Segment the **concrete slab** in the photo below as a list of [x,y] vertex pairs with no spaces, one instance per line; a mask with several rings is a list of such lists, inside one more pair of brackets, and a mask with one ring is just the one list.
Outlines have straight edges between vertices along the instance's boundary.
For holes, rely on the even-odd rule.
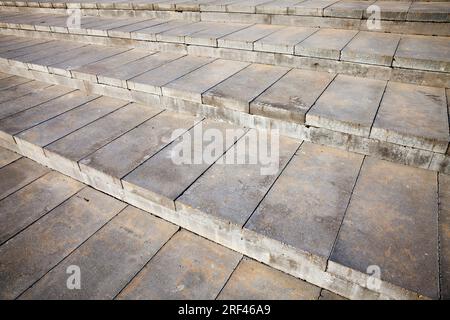
[[15,299],[22,293],[54,267],[126,206],[125,204],[90,188],[85,188],[42,218],[24,231],[0,247],[0,295],[2,299]]
[[[155,256],[119,295],[117,299],[214,299],[219,293],[241,258],[240,254],[186,231],[182,230],[176,234]],[[190,253],[187,257],[186,252]]]
[[225,12],[226,10],[226,6],[229,4],[235,3],[239,1],[240,0],[216,0],[210,3],[200,5],[200,11],[211,12]]
[[55,44],[57,42],[53,41],[46,40],[32,46],[24,47],[26,48],[21,48],[0,53],[0,57],[2,61],[4,61],[10,59],[14,59],[15,57],[19,57],[30,53],[43,51],[51,49]]
[[129,89],[146,92],[153,94],[160,95],[162,94],[161,87],[169,83],[174,80],[179,78],[213,61],[213,58],[192,56],[185,56],[143,73],[138,76],[128,80],[127,85]]
[[181,58],[183,55],[179,54],[159,52],[137,60],[129,63],[124,64],[113,69],[99,74],[97,76],[99,84],[101,83],[118,87],[128,88],[127,85],[127,80],[137,76],[147,71],[151,70],[171,61]]
[[241,70],[249,65],[249,63],[227,60],[218,59],[195,70],[167,84],[162,87],[162,95],[202,103],[202,94],[208,90]]
[[[413,291],[431,298],[438,298],[438,232],[437,177],[435,172],[413,168],[367,157],[354,191],[330,260],[329,271],[360,282],[366,286],[377,286],[380,291],[387,290],[385,281]],[[372,271],[380,270],[381,284],[373,280]],[[356,270],[351,272],[349,268]]]
[[[130,173],[122,180],[122,184],[125,191],[143,197],[168,208],[175,210],[175,200],[193,183],[219,158],[232,146],[235,141],[245,134],[246,131],[225,123],[205,120],[191,129],[147,161]],[[230,137],[230,132],[234,134],[236,139],[226,138],[223,145],[212,145],[219,150],[211,151],[211,143],[204,143],[199,140],[207,137],[208,133],[214,133],[221,134],[222,137]],[[179,162],[173,155],[179,155],[180,148],[189,141],[191,156],[186,155],[188,161]],[[198,136],[202,134],[203,132],[205,136]]]
[[326,8],[339,1],[340,0],[306,0],[299,3],[288,8],[288,14],[294,15],[307,16],[323,16],[323,10]]
[[82,172],[86,173],[95,185],[106,185],[105,188],[110,186],[122,187],[120,180],[129,173],[159,152],[163,148],[183,133],[175,134],[175,130],[187,130],[195,124],[199,119],[189,115],[178,114],[170,111],[165,111],[152,118],[80,161],[80,168]]
[[22,84],[32,81],[32,80],[25,78],[17,76],[13,76],[11,75],[10,77],[6,77],[2,79],[0,79],[0,90],[3,90],[11,88],[16,86]]
[[99,97],[99,96],[91,94],[78,90],[77,90],[60,97],[49,101],[10,116],[4,119],[0,120],[0,137],[6,140],[5,136],[10,135],[12,136],[22,131],[23,131],[70,110],[78,106],[86,103]]
[[40,90],[18,98],[16,99],[7,101],[0,104],[0,119],[3,119],[7,117],[28,109],[62,96],[71,92],[75,90],[70,88],[59,86],[52,86],[47,88],[47,90]]
[[228,108],[249,113],[249,103],[252,101],[290,70],[288,68],[257,64],[253,64],[239,72],[206,92],[202,97],[202,103],[223,108]]
[[320,292],[320,288],[287,274],[277,270],[251,259],[244,257],[239,264],[218,297],[219,300],[316,300],[319,296]]
[[360,31],[346,46],[342,51],[341,60],[362,63],[390,66],[392,65],[393,58],[400,40],[400,35],[394,34],[389,34],[373,32],[368,32]]
[[271,0],[242,0],[237,2],[229,4],[226,7],[226,11],[229,12],[250,13],[256,13],[256,6],[266,3],[271,2]]
[[83,188],[83,184],[54,171],[52,171],[39,178],[1,201],[0,202],[0,218],[2,222],[0,225],[0,243],[2,244],[33,223],[45,215],[64,201]]
[[181,43],[185,43],[185,37],[197,32],[204,30],[209,29],[215,25],[208,22],[198,22],[183,26],[178,27],[156,34],[156,40],[159,41],[166,42]]
[[[131,281],[134,276],[151,258],[178,229],[178,227],[133,207],[128,206],[87,241],[71,254],[61,263],[47,274],[22,295],[20,299],[112,299]],[[76,265],[80,267],[82,285],[80,290],[68,290],[66,285],[67,275],[66,269],[71,265]]]
[[248,27],[252,24],[223,23],[214,23],[210,22],[210,28],[185,36],[185,43],[204,46],[210,46],[217,47],[218,43],[217,42],[219,38],[223,37]]
[[116,28],[115,28],[108,30],[108,36],[110,37],[114,37],[131,39],[131,33],[136,31],[154,26],[162,24],[167,22],[166,20],[154,19],[151,19],[147,20]]
[[449,134],[447,107],[445,93],[445,89],[406,84],[394,82],[390,82],[387,87],[372,129],[370,136],[373,138],[394,143],[442,153],[446,152],[447,146],[450,139]]
[[253,46],[255,51],[260,51],[269,52],[290,54],[294,54],[294,49],[295,45],[299,43],[305,39],[318,30],[317,28],[297,27],[287,27],[271,34],[255,42]]
[[442,72],[450,72],[450,44],[447,37],[412,36],[403,36],[399,44],[396,54],[395,53],[394,67],[398,67],[412,69],[418,69]]
[[27,185],[45,174],[49,172],[49,169],[41,166],[35,162],[26,158],[22,158],[5,166],[0,169],[0,200],[6,197]]
[[246,224],[246,228],[266,237],[273,239],[299,250],[316,256],[325,264],[331,252],[352,193],[363,159],[362,155],[304,142],[300,148],[264,199]]
[[288,14],[288,9],[293,6],[304,1],[300,0],[274,0],[276,1],[272,1],[261,4],[256,6],[256,13],[265,14],[277,14],[284,15]]
[[450,11],[450,4],[447,2],[439,2],[433,1],[435,2],[413,2],[408,12],[407,20],[412,21],[420,21],[443,22],[448,22]]
[[269,118],[291,121],[301,123],[305,123],[305,114],[315,102],[335,76],[334,74],[297,69],[293,69],[284,76],[253,101],[250,104],[250,113],[253,114],[265,116]]
[[39,91],[46,88],[50,87],[52,85],[43,82],[35,81],[30,81],[19,85],[11,87],[7,89],[1,90],[0,103],[2,103],[9,100],[14,99],[21,97],[22,97],[35,91]]
[[440,270],[440,298],[446,300],[450,299],[450,204],[450,175],[439,174],[439,244],[440,250],[439,254]]
[[116,111],[82,128],[47,146],[45,149],[46,154],[55,153],[68,159],[76,162],[80,160],[99,149],[140,124],[159,113],[162,109],[147,107],[133,103],[127,105],[127,101],[115,100],[116,105],[120,106],[124,106]]
[[114,69],[120,66],[143,58],[152,54],[147,51],[136,49],[132,49],[130,50],[90,64],[82,66],[71,71],[72,76],[76,78],[93,82],[97,82],[97,75]]
[[[379,13],[382,20],[388,20],[405,21],[407,16],[408,11],[413,1],[388,1],[380,0],[382,1],[377,1],[372,5],[378,6],[380,9]],[[363,12],[363,18],[367,19],[372,16],[373,12],[367,10]]]
[[360,78],[343,75],[338,75],[317,101],[306,115],[306,124],[314,126],[321,127],[336,131],[367,137],[369,136],[370,130],[382,98],[386,85],[386,81]]
[[295,55],[306,56],[329,59],[339,60],[340,58],[341,51],[359,31],[353,30],[327,29],[321,29],[295,46]]
[[[238,225],[242,227],[266,194],[286,164],[299,147],[300,142],[286,137],[279,136],[279,157],[277,157],[278,164],[266,165],[270,172],[261,171],[263,165],[257,161],[252,162],[250,154],[258,158],[256,150],[261,136],[257,136],[255,130],[250,130],[221,158],[177,199],[176,206],[177,210],[191,211],[198,211],[216,218]],[[269,143],[268,148],[275,152],[277,146]],[[264,137],[271,140],[271,136]]]
[[363,16],[363,12],[365,12],[368,7],[375,2],[374,0],[366,1],[342,0],[324,9],[324,16],[332,17],[349,18],[354,18],[361,19]]
[[131,38],[137,40],[157,41],[156,35],[163,32],[179,27],[186,27],[194,22],[179,20],[171,20],[164,23],[151,26],[146,28],[131,32]]
[[232,33],[221,38],[217,40],[218,47],[239,49],[246,50],[253,50],[253,43],[279,30],[283,29],[283,27],[279,26],[264,24],[257,24],[249,27],[236,32]]
[[0,148],[0,168],[1,168],[21,158],[21,155],[11,151],[4,148]]

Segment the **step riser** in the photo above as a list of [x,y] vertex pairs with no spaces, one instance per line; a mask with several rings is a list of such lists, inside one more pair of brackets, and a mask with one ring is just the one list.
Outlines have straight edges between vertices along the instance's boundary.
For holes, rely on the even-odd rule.
[[243,50],[228,48],[209,47],[177,43],[150,41],[90,35],[71,34],[54,32],[37,31],[0,27],[0,35],[9,35],[39,39],[68,40],[90,44],[145,49],[151,51],[159,51],[233,60],[254,63],[259,63],[285,67],[295,68],[344,74],[361,77],[415,84],[420,85],[446,88],[450,87],[450,77],[448,73],[431,71],[374,65],[352,62],[318,58],[297,56],[286,54]]
[[[171,11],[165,10],[161,11],[143,10],[105,9],[81,8],[80,12],[84,15],[105,17],[109,18],[120,17],[124,18],[129,17],[144,18],[182,19],[193,21],[227,22],[242,23],[256,23],[291,26],[333,28],[353,30],[359,30],[372,31],[368,26],[367,20],[363,19],[332,17],[310,16],[300,16],[280,14],[249,13],[229,12],[206,12],[184,11]],[[450,36],[450,23],[441,21],[432,22],[416,21],[381,20],[381,29],[376,31],[406,34],[429,35]],[[12,12],[33,13],[41,13],[66,14],[66,9],[59,8],[2,6],[2,10],[8,10]]]
[[48,73],[12,66],[8,64],[0,63],[0,71],[47,83],[58,84],[98,94],[120,99],[141,103],[146,105],[157,106],[185,113],[197,115],[212,119],[223,120],[236,125],[259,129],[280,129],[280,134],[299,139],[350,151],[410,166],[446,173],[450,173],[450,159],[448,155],[437,152],[414,148],[340,132],[334,131],[328,129],[268,118],[263,116],[250,114],[230,109],[214,107],[204,104],[171,97],[163,96],[100,84]]
[[[291,247],[236,225],[186,207],[177,207],[172,210],[137,194],[128,187],[122,188],[122,186],[105,178],[104,174],[96,174],[95,170],[91,169],[83,171],[78,164],[21,139],[11,137],[9,142],[1,141],[4,147],[19,153],[55,170],[148,212],[150,212],[163,219],[169,221],[204,237],[280,270],[350,299],[415,299],[426,298],[415,293],[383,281],[378,289],[368,288],[367,281],[363,281],[365,276],[355,271],[348,277],[339,270],[341,266],[326,260]],[[327,271],[335,269],[335,273]],[[360,277],[355,277],[356,273]]]

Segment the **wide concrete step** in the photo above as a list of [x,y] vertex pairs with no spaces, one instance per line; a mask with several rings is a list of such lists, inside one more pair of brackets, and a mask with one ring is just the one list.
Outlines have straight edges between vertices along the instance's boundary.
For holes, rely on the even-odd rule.
[[[179,53],[153,52],[116,46],[109,47],[72,42],[24,38],[8,36],[0,38],[0,70],[32,79],[65,86],[148,105],[153,105],[253,128],[266,129],[278,129],[282,135],[348,150],[416,167],[450,173],[450,164],[448,152],[449,137],[448,104],[446,97],[450,92],[444,88],[406,84],[398,82],[355,77],[346,75],[196,56]],[[11,81],[26,81],[14,78],[1,80],[7,87]],[[8,115],[10,106],[0,108],[0,114]],[[44,90],[52,94],[58,93],[50,90]],[[30,90],[26,87],[20,91]]]
[[397,80],[404,82],[427,82],[432,85],[450,86],[450,42],[448,37],[406,35],[401,34],[312,27],[279,26],[266,24],[217,22],[195,22],[191,21],[143,18],[107,18],[82,16],[80,26],[71,26],[67,24],[68,16],[51,14],[14,14],[0,10],[0,32],[6,35],[15,35],[42,38],[80,41],[95,44],[116,45],[170,52],[182,53],[252,62],[363,75],[369,77]]
[[[304,300],[323,299],[344,299],[337,295],[270,267],[180,228],[149,213],[124,203],[58,172],[49,169],[4,148],[0,148],[0,193],[11,193],[0,201],[0,299],[7,299],[171,299],[293,299]],[[78,270],[81,277],[78,290],[69,290],[67,283],[68,271],[74,275]]]
[[[159,106],[147,106],[58,86],[53,86],[10,101],[7,108],[3,104],[0,127],[4,146],[68,176],[243,254],[347,298],[391,298],[395,299],[436,298],[440,297],[439,280],[448,287],[448,256],[440,256],[439,248],[447,249],[445,192],[450,186],[447,176],[431,171],[391,163],[362,155],[278,135],[275,131],[263,131],[241,127],[163,109]],[[16,172],[1,180],[2,197],[8,196],[18,186]],[[20,180],[23,185],[46,172],[20,170]],[[438,204],[444,216],[438,217]],[[438,191],[444,193],[438,202]]]
[[[114,0],[67,1],[63,0],[49,1],[0,1],[4,8],[26,13],[34,12],[43,13],[64,13],[66,9],[80,9],[82,14],[110,17],[151,17],[183,19],[194,21],[204,21],[246,23],[257,23],[311,27],[328,27],[355,30],[378,31],[411,34],[440,35],[450,35],[450,26],[449,22],[450,5],[446,2],[385,1],[323,0],[186,0],[136,0],[132,1]],[[379,24],[373,22],[374,17],[379,20]]]

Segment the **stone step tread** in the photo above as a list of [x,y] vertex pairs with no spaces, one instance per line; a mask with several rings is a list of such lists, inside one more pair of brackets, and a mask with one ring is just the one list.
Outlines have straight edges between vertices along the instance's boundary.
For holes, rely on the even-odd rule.
[[[445,154],[450,140],[445,89],[344,75],[267,65],[163,52],[147,52],[142,50],[89,45],[69,50],[69,54],[56,50],[55,61],[50,60],[52,48],[46,50],[48,57],[29,61],[29,57],[34,53],[35,44],[28,49],[26,61],[20,64],[21,56],[7,59],[0,52],[0,63],[35,71],[45,71],[49,74],[87,81],[91,85],[101,84],[112,88],[121,87],[125,97],[142,93],[154,101],[164,97],[210,106],[216,109],[255,115],[291,123],[322,128],[333,131],[438,153]],[[55,86],[55,90],[44,90],[44,95],[30,93],[14,101],[1,103],[0,119],[28,108],[26,102],[32,100],[35,105],[45,102],[38,100],[46,95],[53,99],[59,96],[58,90],[68,90]],[[14,85],[29,81],[19,76],[10,81]],[[6,89],[10,87],[9,78],[0,79]],[[8,56],[16,51],[10,49]],[[9,134],[18,133],[9,129]],[[8,89],[8,94],[15,92]]]
[[448,22],[448,15],[450,11],[450,6],[445,2],[395,1],[373,0],[365,1],[343,0],[284,0],[280,1],[268,0],[180,0],[176,1],[156,0],[142,0],[128,1],[118,0],[84,1],[57,0],[53,1],[23,1],[5,0],[0,3],[5,6],[56,8],[54,9],[72,8],[95,9],[117,9],[121,10],[142,9],[160,11],[172,11],[217,12],[257,14],[267,14],[303,16],[332,17],[339,18],[366,19],[370,17],[372,12],[368,6],[375,5],[381,9],[381,19],[385,20],[406,21],[417,21]]
[[[348,297],[372,297],[408,298],[417,297],[413,292],[433,298],[439,297],[437,282],[439,278],[438,259],[438,210],[437,190],[438,176],[436,172],[404,166],[345,151],[317,145],[290,138],[255,130],[250,130],[162,110],[158,108],[125,103],[116,99],[104,98],[115,106],[104,112],[102,117],[87,124],[81,122],[79,108],[90,109],[75,99],[72,109],[57,116],[49,113],[49,119],[13,137],[22,154],[126,202],[146,210],[219,243],[315,284]],[[183,141],[197,141],[199,129],[215,129],[222,133],[227,129],[233,132],[232,138],[208,160],[200,158],[200,162],[177,163],[173,157]],[[165,292],[163,287],[147,285],[156,280],[148,275],[151,270],[159,274],[158,267],[149,263],[131,287],[120,294],[124,297],[157,296]],[[1,179],[4,197],[49,172],[33,169],[22,171],[19,183],[16,169],[9,179]],[[256,147],[263,136],[272,141],[271,147],[279,149],[279,159],[228,165],[235,158],[244,159],[256,154]],[[382,280],[375,288],[367,277],[367,267],[375,263],[382,271]],[[27,132],[51,132],[44,145],[33,144],[35,135]],[[192,154],[201,157],[210,152],[208,144],[202,143]],[[61,130],[62,119],[78,119],[70,129]],[[369,238],[366,251],[361,251],[361,231]],[[181,125],[176,135],[166,138],[177,122]],[[0,170],[0,174],[17,163],[33,161],[23,158]],[[398,240],[399,232],[392,231],[394,220],[396,230],[408,235],[408,239]],[[89,103],[94,109],[100,97]],[[144,135],[155,135],[150,139],[144,139]],[[378,210],[374,220],[372,210]],[[411,263],[396,263],[411,259]],[[420,236],[415,230],[421,228]],[[418,272],[426,268],[427,273]]]
[[85,17],[81,18],[82,23],[80,28],[68,28],[64,26],[52,26],[52,15],[43,16],[35,14],[38,18],[33,18],[28,15],[9,17],[0,17],[0,26],[16,29],[34,30],[43,31],[38,25],[40,21],[48,20],[50,28],[47,32],[66,33],[103,37],[140,40],[162,43],[173,43],[188,46],[199,45],[217,48],[238,49],[247,51],[285,54],[306,57],[326,59],[373,65],[443,72],[450,72],[450,45],[447,37],[405,35],[340,29],[309,27],[279,26],[264,24],[234,24],[214,22],[193,22],[178,20],[170,20],[133,18],[121,19],[115,18]]
[[[51,171],[0,201],[0,250],[2,254],[0,259],[2,298],[11,299],[97,299],[132,298],[151,299],[187,298],[214,299],[219,295],[218,299],[296,299],[307,300],[329,298],[337,299],[342,297],[272,268],[184,230],[147,212],[125,204],[55,171]],[[80,268],[81,288],[77,290],[68,290],[67,280],[75,265]],[[0,173],[0,179],[8,175],[7,170],[15,170],[10,163]],[[0,154],[5,157],[9,153],[21,156],[0,147]],[[153,283],[152,289],[145,288],[149,283]],[[168,264],[178,267],[169,270]],[[23,164],[22,170],[30,170]]]

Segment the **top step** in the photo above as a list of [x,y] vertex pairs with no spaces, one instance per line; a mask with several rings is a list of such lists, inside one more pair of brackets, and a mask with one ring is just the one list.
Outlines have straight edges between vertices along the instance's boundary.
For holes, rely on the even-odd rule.
[[0,1],[0,5],[25,11],[30,10],[45,12],[54,11],[61,13],[67,9],[82,9],[82,14],[106,16],[133,16],[140,17],[152,15],[159,18],[186,19],[197,21],[206,21],[248,23],[258,23],[282,25],[325,27],[359,30],[431,35],[450,35],[450,3],[446,1],[394,1],[372,0],[364,1],[342,0],[134,0],[130,1],[122,0],[41,0],[27,1]]

